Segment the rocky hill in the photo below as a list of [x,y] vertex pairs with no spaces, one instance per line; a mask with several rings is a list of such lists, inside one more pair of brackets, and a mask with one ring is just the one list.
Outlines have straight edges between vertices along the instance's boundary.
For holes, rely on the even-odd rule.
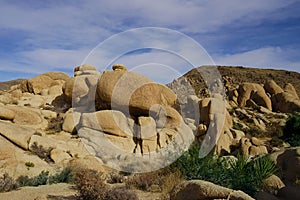
[[[86,64],[75,68],[73,78],[62,72],[48,72],[27,80],[5,83],[5,90],[0,91],[0,192],[9,191],[8,183],[12,184],[14,179],[23,186],[42,185],[54,180],[61,182],[66,181],[54,175],[67,168],[92,170],[92,172],[84,171],[78,182],[84,184],[91,182],[91,186],[77,185],[80,195],[88,193],[79,189],[100,186],[104,188],[93,188],[92,191],[106,191],[105,196],[119,193],[129,195],[128,199],[136,199],[136,195],[141,199],[171,199],[184,199],[189,198],[214,199],[254,199],[240,190],[245,188],[233,187],[232,183],[223,185],[231,188],[222,187],[206,181],[208,180],[183,181],[173,168],[170,173],[168,166],[177,160],[192,144],[200,148],[200,156],[205,156],[211,152],[222,160],[229,159],[231,164],[238,161],[240,155],[248,156],[249,162],[268,155],[280,170],[280,175],[269,174],[269,181],[258,199],[288,199],[297,193],[298,176],[300,178],[300,151],[298,147],[291,148],[291,144],[282,139],[284,127],[288,119],[300,110],[299,88],[300,84],[300,74],[293,72],[236,67],[217,67],[222,77],[222,81],[213,80],[209,83],[212,93],[208,93],[205,83],[195,68],[166,87],[136,73],[128,71],[124,65],[115,65],[109,70],[99,73],[94,66]],[[35,192],[35,198],[51,199],[46,186],[39,189],[23,188],[19,191],[3,194],[0,198],[8,199],[26,192]],[[58,199],[65,199],[64,195],[70,195],[70,199],[75,198],[76,191],[69,191],[65,194],[61,191],[56,194]],[[199,153],[193,158],[196,163],[192,163],[190,167],[198,163]],[[137,191],[132,194],[132,188],[145,190],[143,194]],[[188,166],[183,165],[177,169],[184,174],[183,168]],[[207,66],[201,68],[209,75]],[[225,90],[220,90],[221,83],[225,85]],[[42,178],[46,178],[43,183],[39,182]],[[257,187],[263,189],[260,182]],[[134,173],[145,173],[140,175],[134,175]],[[119,189],[125,184],[127,188]]]

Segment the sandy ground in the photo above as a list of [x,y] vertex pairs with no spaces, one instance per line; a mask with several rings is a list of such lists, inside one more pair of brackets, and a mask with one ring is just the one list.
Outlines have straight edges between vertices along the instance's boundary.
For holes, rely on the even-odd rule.
[[15,191],[13,191],[5,193],[0,193],[0,200],[73,200],[75,199],[76,191],[72,189],[72,185],[67,184],[63,183],[59,183],[61,184],[47,185],[36,187],[23,187]]

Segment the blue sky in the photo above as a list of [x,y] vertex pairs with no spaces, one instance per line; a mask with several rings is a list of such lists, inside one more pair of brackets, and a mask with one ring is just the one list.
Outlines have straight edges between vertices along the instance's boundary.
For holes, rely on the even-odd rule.
[[[88,1],[80,0],[69,0],[65,1],[51,0],[44,1],[34,0],[25,1],[17,0],[0,0],[0,81],[4,81],[19,78],[28,78],[47,71],[63,71],[71,75],[75,66],[80,65],[86,57],[97,45],[113,35],[135,28],[146,27],[160,27],[175,30],[187,35],[199,43],[216,64],[225,65],[239,65],[264,68],[285,69],[300,72],[300,1],[287,0],[255,0],[251,1],[233,0],[224,1],[220,0],[169,0],[159,1],[135,0],[111,1],[93,0]],[[155,71],[152,75],[160,82],[166,82],[179,75],[190,70],[191,66],[186,63],[173,58],[162,51],[136,50],[133,54],[127,53],[119,61],[133,68],[136,63],[140,64],[145,61],[143,68],[146,74]],[[161,60],[169,60],[156,66],[149,64],[153,57],[156,63]],[[105,49],[101,49],[98,59],[105,60]],[[164,68],[165,73],[159,72],[160,66]],[[97,66],[97,63],[90,63],[96,65],[101,71],[104,66]],[[205,60],[197,65],[209,64]],[[163,80],[163,76],[170,76],[170,79]],[[172,43],[179,43],[173,39]],[[131,62],[134,58],[138,62]],[[193,54],[193,49],[188,53]],[[176,70],[171,70],[175,66]]]

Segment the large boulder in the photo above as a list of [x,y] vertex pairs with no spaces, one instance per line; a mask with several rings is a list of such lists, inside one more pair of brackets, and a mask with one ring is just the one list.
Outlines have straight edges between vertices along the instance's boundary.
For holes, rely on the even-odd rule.
[[8,109],[4,106],[0,106],[0,119],[3,120],[13,120],[15,117],[15,112],[9,109]]
[[268,80],[264,85],[264,87],[265,91],[271,95],[275,95],[279,93],[282,93],[283,91],[283,89],[278,85],[277,84],[274,80]]
[[239,96],[238,97],[238,102],[239,106],[243,107],[246,106],[248,100],[253,100],[257,105],[266,107],[267,108],[270,110],[272,110],[272,103],[270,99],[266,93],[265,92],[264,88],[260,84],[252,83],[244,83],[240,85],[238,89]]
[[97,92],[97,102],[99,102],[99,109],[114,109],[121,110],[129,114],[128,112],[134,115],[138,116],[143,114],[148,115],[151,107],[157,104],[164,106],[173,106],[177,98],[173,91],[163,85],[154,83],[154,82],[144,76],[141,75],[134,72],[130,72],[123,70],[117,70],[113,71],[104,71],[98,83]]
[[13,143],[22,148],[25,150],[28,150],[29,146],[29,142],[31,138],[35,133],[36,131],[33,129],[19,125],[14,124],[10,122],[2,121],[0,121],[0,135],[4,136],[6,138]]
[[63,90],[64,95],[67,99],[68,101],[73,103],[73,107],[79,107],[83,106],[87,108],[89,107],[89,105],[93,106],[93,109],[95,109],[95,100],[96,88],[98,80],[100,76],[100,74],[96,75],[83,75],[77,76],[66,81],[62,88]]
[[117,136],[122,137],[133,137],[132,128],[129,127],[129,123],[127,118],[126,117],[122,112],[113,110],[103,110],[98,112],[90,113],[83,113],[81,119],[81,121],[80,126],[96,130],[101,131],[108,134]]
[[67,74],[60,72],[48,72],[30,79],[26,80],[22,82],[21,87],[22,92],[28,92],[36,94],[41,94],[42,90],[50,88],[51,86],[58,85],[62,85],[63,83],[64,82],[70,78]]
[[285,85],[284,91],[291,94],[297,99],[299,99],[299,97],[295,88],[292,84],[289,83]]
[[221,199],[242,200],[240,199],[247,200],[254,200],[253,198],[241,191],[237,191],[220,186],[214,184],[206,181],[198,180],[192,180],[190,181],[185,181],[175,187],[171,193],[171,199],[174,200],[187,200],[185,199],[194,200],[198,200],[217,199]]
[[277,94],[272,97],[272,102],[274,111],[277,111],[286,113],[290,113],[300,111],[300,100],[292,94],[288,92],[283,92]]

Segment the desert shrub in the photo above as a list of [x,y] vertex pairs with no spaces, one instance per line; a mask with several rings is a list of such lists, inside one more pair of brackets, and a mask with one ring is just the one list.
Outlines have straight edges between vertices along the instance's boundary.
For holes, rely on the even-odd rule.
[[209,181],[222,186],[230,188],[236,190],[241,190],[251,195],[253,195],[261,188],[263,180],[274,174],[277,170],[275,163],[267,157],[259,157],[253,160],[250,160],[246,157],[242,156],[238,156],[237,159],[225,159],[221,157],[216,157],[209,155],[203,158],[199,158],[199,147],[195,146],[192,146],[189,151],[179,158],[173,165],[179,169],[184,176],[188,179],[199,179]]
[[61,116],[57,116],[56,118],[52,118],[48,120],[48,128],[47,126],[46,131],[50,134],[58,133],[62,131],[63,117]]
[[101,200],[105,199],[106,195],[107,195],[108,189],[107,185],[105,184],[105,180],[102,175],[104,175],[103,174],[94,170],[88,169],[78,169],[74,174],[75,187],[78,191],[79,192],[79,196],[78,197],[83,200],[89,200],[93,199],[94,200]]
[[18,185],[14,179],[7,174],[9,173],[5,173],[1,176],[0,177],[0,192],[6,192],[17,189],[18,187]]
[[138,200],[138,198],[135,192],[132,191],[127,188],[123,187],[118,187],[120,188],[114,188],[108,191],[106,195],[105,200]]
[[112,173],[108,173],[106,177],[106,182],[110,184],[121,183],[123,183],[124,176],[120,174],[115,172],[110,172]]
[[30,162],[25,162],[25,165],[29,171],[30,168],[35,166],[34,163]]
[[50,152],[54,149],[52,147],[46,148],[45,149],[42,145],[38,145],[37,142],[34,142],[31,146],[31,152],[35,154],[43,160],[44,160],[49,163],[53,162],[53,161],[50,156]]
[[49,171],[43,171],[38,175],[36,176],[31,178],[27,176],[21,176],[16,179],[18,180],[16,180],[19,185],[19,186],[23,187],[24,186],[33,186],[46,185],[48,180],[49,175]]
[[60,173],[57,173],[53,175],[49,176],[48,181],[49,184],[62,183],[70,183],[74,182],[73,173],[73,169],[69,167],[64,168]]
[[287,142],[292,146],[300,146],[300,115],[294,115],[290,117],[289,117],[283,130],[284,134],[282,137],[283,140]]
[[150,173],[139,174],[135,174],[127,179],[125,183],[128,188],[135,188],[140,190],[149,191],[150,191],[152,185],[157,184],[155,185],[159,185],[159,178],[158,174],[154,172],[150,172]]
[[53,175],[49,175],[49,171],[43,171],[38,175],[34,177],[22,176],[18,177],[16,181],[17,181],[18,185],[22,187],[27,186],[36,186],[49,184],[62,183],[68,183],[73,182],[73,169],[68,167],[64,169],[59,173],[57,173]]

